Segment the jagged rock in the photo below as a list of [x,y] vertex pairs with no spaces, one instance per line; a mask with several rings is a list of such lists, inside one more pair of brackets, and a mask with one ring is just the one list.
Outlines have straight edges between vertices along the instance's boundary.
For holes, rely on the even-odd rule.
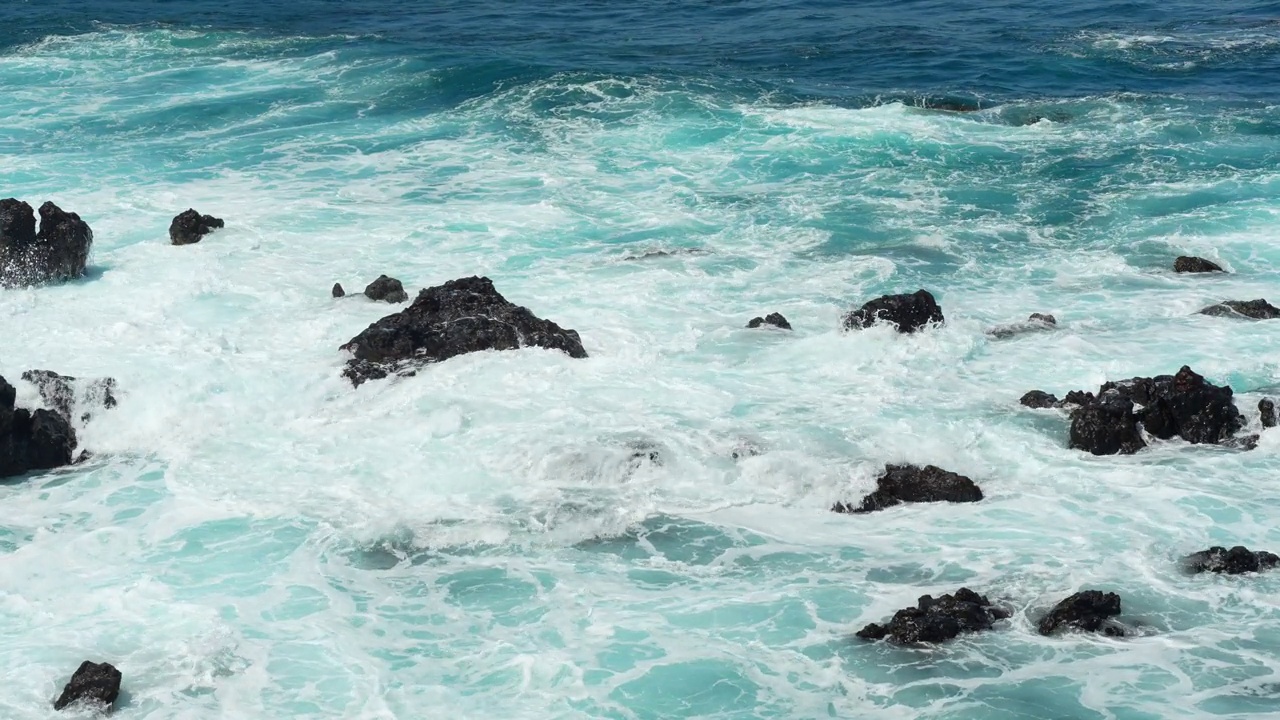
[[353,354],[343,374],[355,385],[415,366],[444,360],[469,352],[537,347],[560,350],[574,358],[586,358],[587,354],[576,331],[562,328],[553,322],[536,317],[526,308],[511,303],[498,293],[489,278],[471,277],[449,281],[442,285],[422,290],[412,304],[401,312],[382,318],[341,347]]
[[1211,572],[1227,574],[1239,574],[1270,569],[1280,565],[1280,557],[1267,551],[1252,551],[1242,546],[1236,546],[1228,550],[1220,546],[1214,546],[1209,549],[1195,553],[1184,559],[1184,564],[1189,572],[1194,573]]
[[1095,455],[1120,454],[1133,454],[1147,445],[1139,433],[1133,401],[1113,391],[1100,396],[1094,402],[1080,406],[1072,411],[1069,447],[1085,450]]
[[169,230],[169,236],[173,245],[181,245],[192,244],[200,242],[204,236],[216,229],[223,228],[225,224],[223,220],[209,215],[202,215],[193,209],[188,209],[173,218]]
[[[86,408],[113,408],[118,404],[114,394],[116,387],[115,378],[102,378],[89,381],[80,381],[76,378],[45,370],[28,370],[21,375],[22,379],[36,385],[45,404],[68,421],[72,421],[74,417],[74,408],[78,404]],[[81,416],[81,422],[88,422],[93,413],[87,409]],[[76,386],[82,386],[78,392]]]
[[74,213],[67,213],[50,201],[39,207],[40,229],[36,234],[34,214],[27,203],[10,198],[0,201],[0,285],[9,286],[32,285],[81,277],[84,273],[94,235],[89,226]]
[[914,465],[887,465],[884,472],[877,480],[877,489],[863,498],[857,507],[841,502],[832,507],[833,512],[858,514],[873,512],[906,502],[977,502],[983,499],[982,491],[970,478],[929,465],[922,468]]
[[1261,423],[1264,428],[1271,428],[1277,426],[1277,416],[1275,402],[1269,398],[1260,399],[1258,406],[1261,417]]
[[936,643],[952,639],[963,633],[992,629],[996,620],[1009,618],[1010,612],[994,605],[986,598],[966,588],[961,588],[952,595],[947,594],[935,599],[928,595],[919,597],[916,607],[910,607],[899,610],[886,625],[871,623],[857,633],[857,637],[868,640],[886,639],[897,644],[924,643]]
[[922,289],[912,294],[886,295],[865,303],[862,307],[847,314],[844,319],[844,327],[848,329],[867,328],[881,321],[891,324],[901,333],[912,333],[922,328],[944,322],[944,316],[933,295]]
[[1102,632],[1109,636],[1120,637],[1125,634],[1125,629],[1109,619],[1121,613],[1121,599],[1116,593],[1105,593],[1095,590],[1087,590],[1072,595],[1060,602],[1044,617],[1038,622],[1038,632],[1042,635],[1051,635],[1060,629],[1069,628],[1090,632]]
[[118,698],[122,677],[120,671],[108,663],[95,663],[86,660],[80,666],[71,679],[65,686],[61,694],[54,704],[55,711],[74,705],[82,705],[104,712],[110,712]]
[[1023,395],[1020,400],[1020,404],[1029,408],[1042,409],[1060,407],[1060,402],[1056,396],[1039,390],[1032,390]]
[[379,277],[365,288],[364,295],[368,298],[375,301],[381,301],[393,304],[404,302],[408,300],[408,295],[398,279],[388,277],[384,274]]
[[336,298],[340,298],[344,297],[346,293],[340,283],[335,283],[332,289],[332,297]]
[[1061,406],[1081,406],[1089,404],[1095,401],[1095,397],[1093,393],[1076,390],[1068,392],[1061,402]]
[[775,326],[782,329],[791,330],[792,328],[786,318],[779,313],[771,313],[764,317],[756,317],[750,320],[747,327],[751,329],[758,328],[766,324]]
[[1258,299],[1249,301],[1227,301],[1204,308],[1198,313],[1212,316],[1255,319],[1259,320],[1280,318],[1280,310],[1263,299]]
[[1203,258],[1191,256],[1180,256],[1175,260],[1174,267],[1174,271],[1178,273],[1197,273],[1224,272],[1220,266],[1210,261]]
[[15,406],[16,390],[4,378],[0,376],[0,477],[17,476],[33,470],[50,469],[70,464],[76,443],[75,432],[67,419],[50,410],[38,409],[33,412]]

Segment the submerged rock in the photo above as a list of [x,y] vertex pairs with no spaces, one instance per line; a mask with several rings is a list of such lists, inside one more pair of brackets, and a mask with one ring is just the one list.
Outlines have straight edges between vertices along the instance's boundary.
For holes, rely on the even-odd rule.
[[886,639],[897,644],[924,643],[937,643],[955,638],[960,634],[991,629],[995,621],[1010,617],[1009,611],[994,605],[986,598],[967,588],[961,588],[953,594],[946,594],[936,599],[928,595],[920,596],[916,606],[899,610],[886,625],[871,623],[857,633],[857,637],[868,640]]
[[1258,406],[1261,418],[1261,423],[1264,428],[1271,428],[1277,426],[1277,416],[1275,402],[1269,398],[1260,399]]
[[47,370],[30,370],[22,374],[22,380],[35,384],[44,403],[61,416],[69,421],[73,421],[75,406],[80,405],[86,408],[80,418],[82,422],[87,422],[92,416],[91,409],[102,408],[109,409],[118,405],[115,397],[116,383],[114,378],[101,378],[90,381],[79,381],[76,377],[66,376]]
[[1175,260],[1174,267],[1174,271],[1178,273],[1197,273],[1224,272],[1223,268],[1212,262],[1203,258],[1191,256],[1180,256]]
[[80,666],[71,679],[65,686],[61,694],[54,704],[54,710],[61,710],[73,705],[82,705],[104,712],[110,712],[119,695],[122,676],[119,670],[108,663],[95,663],[86,660]]
[[50,469],[70,464],[76,443],[75,432],[67,419],[50,410],[38,409],[33,412],[15,406],[16,389],[0,376],[0,477],[21,475],[33,470]]
[[489,278],[471,277],[449,281],[442,285],[424,289],[407,309],[375,322],[341,348],[353,354],[343,374],[356,386],[369,379],[378,379],[412,366],[442,361],[466,353],[489,350],[511,350],[528,346],[560,350],[574,358],[586,358],[587,354],[576,331],[562,328],[553,322],[536,317],[526,308],[511,303],[498,293]]
[[1038,409],[1044,409],[1058,407],[1060,406],[1060,402],[1056,396],[1039,390],[1032,390],[1023,395],[1020,400],[1020,404],[1027,407]]
[[1202,309],[1198,313],[1211,316],[1256,319],[1273,319],[1280,318],[1280,310],[1263,299],[1258,299],[1249,301],[1226,301]]
[[393,304],[404,302],[408,300],[408,295],[398,279],[388,277],[384,274],[380,276],[365,288],[364,295],[373,301],[381,301]]
[[1106,593],[1096,590],[1086,590],[1070,596],[1057,604],[1052,611],[1038,622],[1038,632],[1042,635],[1051,635],[1061,629],[1067,628],[1091,632],[1102,632],[1109,636],[1120,637],[1125,635],[1125,629],[1109,619],[1121,614],[1121,599],[1116,593]]
[[945,321],[942,311],[932,294],[922,289],[912,294],[885,295],[868,302],[861,307],[847,314],[844,319],[844,328],[849,329],[868,328],[882,321],[893,325],[899,333],[912,333],[922,328],[935,324],[941,324]]
[[784,316],[777,312],[771,313],[764,317],[756,317],[750,320],[747,326],[750,329],[758,328],[766,324],[787,330],[792,330],[791,326]]
[[74,213],[67,213],[50,201],[39,207],[40,229],[36,232],[35,217],[30,206],[24,202],[9,198],[0,201],[0,285],[9,286],[32,285],[81,277],[84,273],[92,243],[93,235],[89,226]]
[[341,298],[345,296],[345,291],[340,283],[334,283],[331,293],[333,298]]
[[1209,549],[1195,553],[1184,559],[1184,565],[1190,573],[1212,572],[1226,574],[1240,574],[1270,569],[1280,565],[1280,557],[1268,551],[1252,551],[1242,546],[1236,546],[1228,550],[1220,546],[1214,546]]
[[877,480],[877,489],[863,498],[857,507],[844,503],[838,503],[831,509],[835,512],[860,514],[872,512],[907,502],[976,502],[983,499],[982,491],[970,478],[930,465],[923,467],[904,465],[887,465],[884,472]]
[[1025,333],[1056,329],[1057,321],[1052,314],[1032,313],[1025,322],[993,327],[987,330],[987,334],[999,339],[1003,339]]
[[225,224],[223,220],[209,215],[202,215],[193,209],[188,209],[173,218],[169,230],[169,236],[173,245],[181,245],[192,244],[200,242],[204,236],[216,229],[223,228]]

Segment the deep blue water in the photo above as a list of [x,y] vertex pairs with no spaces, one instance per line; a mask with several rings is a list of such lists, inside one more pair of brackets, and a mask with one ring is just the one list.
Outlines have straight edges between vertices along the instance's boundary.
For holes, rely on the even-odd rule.
[[[1132,457],[1091,457],[1066,447],[1066,417],[1019,407],[1024,390],[1062,391],[1189,366],[1232,389],[1256,432],[1258,399],[1280,392],[1277,327],[1194,314],[1221,299],[1280,298],[1280,3],[522,2],[3,0],[0,16],[0,197],[58,201],[95,229],[89,276],[61,286],[0,290],[0,372],[39,402],[15,377],[29,367],[119,380],[121,405],[78,428],[93,463],[0,485],[0,718],[39,718],[81,659],[111,660],[126,676],[118,718],[326,717],[1150,719],[1280,715],[1280,576],[1183,576],[1177,558],[1216,543],[1280,550],[1280,432],[1266,432],[1251,453],[1160,442]],[[390,309],[355,298],[331,300],[333,281],[357,289],[382,272],[401,278],[410,290],[483,273],[510,299],[581,333],[590,360],[537,351],[474,354],[354,390],[340,378],[340,345]],[[928,593],[951,592],[965,584],[1014,608],[999,628],[931,650],[854,643],[851,633]],[[933,463],[974,477],[986,495],[977,505],[916,504],[856,518],[828,512],[833,501],[860,498],[886,462]],[[1039,637],[1034,620],[1056,601],[1085,587],[1120,592],[1135,638]],[[924,287],[939,297],[947,325],[915,336],[840,332],[840,314],[874,296]],[[167,244],[168,220],[188,206],[226,218],[227,227],[192,247]],[[1060,329],[997,342],[984,329],[1051,311]],[[1170,272],[1177,254],[1211,257],[1231,273],[1197,278]],[[794,333],[743,330],[749,317],[781,310]]]

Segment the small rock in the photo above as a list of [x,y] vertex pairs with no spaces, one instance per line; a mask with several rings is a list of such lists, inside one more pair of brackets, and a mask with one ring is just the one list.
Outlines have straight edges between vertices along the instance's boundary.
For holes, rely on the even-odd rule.
[[838,503],[832,508],[833,512],[860,514],[880,510],[906,502],[977,502],[983,499],[982,491],[970,478],[929,465],[922,468],[914,465],[887,465],[884,472],[877,480],[877,489],[863,498],[859,506],[855,507],[845,503]]
[[169,230],[169,236],[173,245],[182,245],[198,243],[206,235],[215,229],[224,228],[224,220],[208,215],[202,215],[193,209],[188,209],[173,218]]
[[1214,546],[1209,549],[1195,553],[1184,559],[1184,565],[1190,573],[1212,572],[1227,574],[1241,574],[1269,569],[1280,565],[1280,557],[1267,551],[1252,551],[1242,546],[1236,546],[1228,550],[1220,546]]
[[116,668],[108,663],[95,663],[85,660],[67,684],[54,704],[54,710],[61,710],[71,705],[80,704],[96,708],[101,711],[110,712],[119,695],[122,675]]
[[399,280],[381,274],[377,279],[368,285],[364,291],[365,296],[372,300],[385,302],[393,304],[404,302],[408,300],[408,295]]
[[1277,426],[1277,416],[1275,402],[1269,398],[1265,398],[1259,401],[1258,407],[1261,415],[1261,423],[1264,428],[1271,428]]
[[1227,301],[1204,308],[1198,313],[1211,316],[1256,319],[1256,320],[1280,318],[1280,310],[1263,299],[1258,299],[1249,301]]
[[1009,618],[1009,612],[992,604],[988,599],[966,588],[961,588],[952,595],[947,594],[935,599],[928,595],[919,597],[916,607],[910,607],[897,611],[887,625],[871,623],[857,633],[858,638],[870,640],[887,639],[895,644],[926,643],[937,643],[956,638],[959,634],[991,629],[996,620]]
[[1216,264],[1203,258],[1191,256],[1180,256],[1175,260],[1174,267],[1174,271],[1178,273],[1197,273],[1224,272],[1222,268]]
[[1146,446],[1137,427],[1138,419],[1134,412],[1133,401],[1113,391],[1102,395],[1090,403],[1082,405],[1072,410],[1069,447],[1085,450],[1095,455],[1132,454]]
[[1087,590],[1070,596],[1056,605],[1051,612],[1039,621],[1038,630],[1041,635],[1051,635],[1065,627],[1091,632],[1102,632],[1108,636],[1119,637],[1125,634],[1124,629],[1109,620],[1121,613],[1121,599],[1116,593],[1105,593],[1095,590]]
[[1050,314],[1034,313],[1029,316],[1028,321],[1007,325],[997,326],[986,330],[987,334],[998,339],[1003,339],[1030,332],[1038,332],[1055,329],[1057,323],[1056,318]]
[[1056,326],[1057,324],[1056,318],[1052,314],[1032,313],[1027,320],[1030,322],[1038,322],[1044,325],[1051,326]]
[[1039,390],[1033,390],[1026,393],[1020,400],[1020,404],[1029,408],[1042,409],[1060,407],[1060,402],[1056,396]]
[[346,293],[340,283],[334,283],[332,290],[332,297],[336,298],[340,298],[344,297]]
[[844,319],[844,328],[849,329],[868,328],[882,321],[892,324],[899,333],[912,333],[931,325],[944,323],[944,316],[933,295],[924,289],[911,294],[885,295],[868,302],[858,309],[847,314]]
[[771,313],[764,317],[756,317],[750,320],[747,327],[751,329],[758,328],[766,324],[775,326],[782,329],[791,330],[791,326],[784,316],[777,312]]

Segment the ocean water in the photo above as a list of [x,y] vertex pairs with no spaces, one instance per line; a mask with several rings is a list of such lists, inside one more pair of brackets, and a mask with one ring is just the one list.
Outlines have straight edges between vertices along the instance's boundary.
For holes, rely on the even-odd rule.
[[[28,367],[119,380],[121,404],[79,428],[88,465],[0,482],[0,718],[50,718],[52,699],[82,659],[112,661],[125,675],[117,718],[739,718],[1136,719],[1278,717],[1280,704],[1280,575],[1186,577],[1178,557],[1216,544],[1280,550],[1280,432],[1266,432],[1252,453],[1163,442],[1131,457],[1092,457],[1066,448],[1067,419],[1017,405],[1026,389],[1062,391],[1189,366],[1232,389],[1257,430],[1256,400],[1280,393],[1279,326],[1194,315],[1217,300],[1280,296],[1280,5],[1261,2],[759,2],[524,2],[6,0],[0,8],[0,194],[77,211],[96,233],[88,277],[66,285],[0,291],[0,370],[32,405],[37,394],[16,377]],[[487,275],[509,299],[582,334],[589,360],[541,350],[464,355],[405,379],[348,386],[339,345],[394,307],[328,295],[334,281],[356,290],[382,272],[403,279],[410,292],[460,276]],[[852,633],[925,595],[965,585],[1010,605],[1016,614],[996,630],[925,650],[855,642]],[[862,497],[885,462],[934,463],[975,478],[987,495],[979,505],[918,504],[860,517],[829,513],[832,502]],[[1118,592],[1137,638],[1038,637],[1033,623],[1053,602],[1086,587]],[[930,288],[948,316],[945,328],[912,336],[839,330],[842,313],[879,294]],[[194,246],[169,246],[168,221],[187,206],[225,218],[227,227]],[[993,341],[985,328],[1051,311],[1060,330]],[[1208,256],[1232,272],[1210,278],[1172,274],[1178,254]],[[748,318],[782,311],[796,331],[745,331]],[[930,101],[971,103],[977,112],[928,110]]]

